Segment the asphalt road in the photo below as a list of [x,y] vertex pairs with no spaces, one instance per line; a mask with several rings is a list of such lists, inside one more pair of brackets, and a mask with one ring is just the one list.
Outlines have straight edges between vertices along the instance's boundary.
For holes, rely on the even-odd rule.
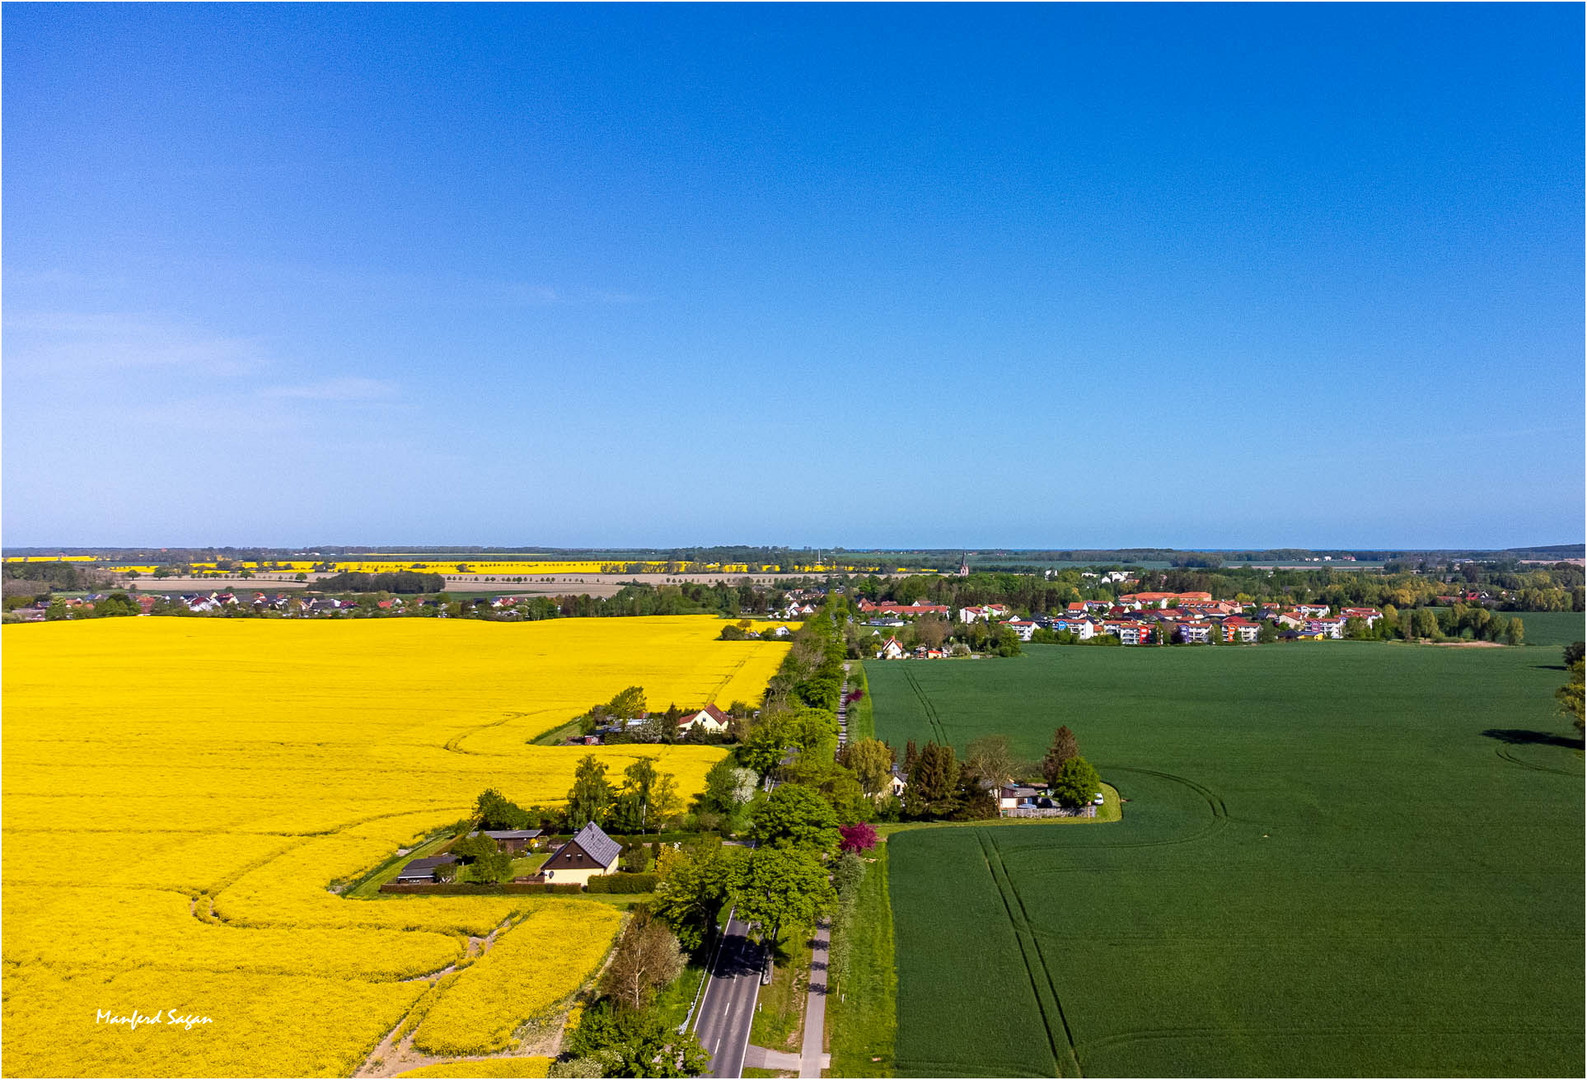
[[761,950],[747,939],[748,927],[744,922],[735,918],[729,921],[706,992],[699,1009],[695,1029],[705,1050],[712,1056],[706,1075],[712,1077],[737,1077],[741,1076],[760,984]]

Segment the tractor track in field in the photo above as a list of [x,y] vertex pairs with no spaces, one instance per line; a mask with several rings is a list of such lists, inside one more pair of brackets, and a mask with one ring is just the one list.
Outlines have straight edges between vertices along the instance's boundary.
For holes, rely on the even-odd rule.
[[1499,757],[1507,762],[1529,770],[1561,775],[1581,779],[1584,773],[1559,769],[1544,765],[1529,762],[1517,756],[1511,751],[1506,748],[1500,747],[1495,752]]
[[[1047,1037],[1056,1075],[1066,1075],[1065,1065],[1070,1066],[1073,1076],[1083,1076],[1072,1032],[1023,900],[1008,873],[1000,848],[988,829],[975,829],[975,834],[1015,936]],[[1047,992],[1046,997],[1041,993],[1044,984]],[[1057,1035],[1062,1030],[1062,1045]]]
[[1111,775],[1120,772],[1143,774],[1182,785],[1197,793],[1207,804],[1212,819],[1198,829],[1184,835],[1164,839],[1114,842],[1107,842],[1107,847],[1139,847],[1172,845],[1195,842],[1210,837],[1227,826],[1229,819],[1227,807],[1222,797],[1210,789],[1186,777],[1153,769],[1112,765],[1099,767],[1099,771]]
[[1132,1042],[1174,1039],[1219,1039],[1235,1036],[1243,1038],[1287,1038],[1306,1037],[1349,1038],[1394,1036],[1413,1037],[1483,1036],[1494,1037],[1508,1037],[1516,1035],[1577,1036],[1581,1029],[1560,1029],[1538,1028],[1519,1031],[1513,1028],[1485,1031],[1457,1025],[1445,1028],[1433,1027],[1406,1028],[1400,1027],[1378,1029],[1367,1027],[1214,1027],[1206,1026],[1132,1030],[1107,1035],[1088,1041],[1087,1046],[1093,1048],[1109,1048]]
[[946,746],[952,745],[941,719],[928,695],[920,685],[913,672],[906,667],[903,671],[906,681],[920,703],[928,723],[939,744]]
[[718,685],[713,694],[711,701],[721,700],[724,693],[733,680],[746,665],[752,654],[747,653],[736,663]]
[[508,756],[498,753],[490,753],[464,749],[460,744],[463,740],[488,729],[500,726],[516,719],[520,719],[529,715],[528,712],[506,712],[500,719],[478,725],[456,735],[443,744],[442,749],[454,753],[471,756],[492,756],[497,757]]

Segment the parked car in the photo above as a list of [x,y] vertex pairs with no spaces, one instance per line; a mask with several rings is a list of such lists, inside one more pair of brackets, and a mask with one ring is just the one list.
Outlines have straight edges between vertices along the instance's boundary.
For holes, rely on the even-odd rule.
[[1094,805],[1102,806],[1105,801],[1103,793],[1096,793],[1092,801]]

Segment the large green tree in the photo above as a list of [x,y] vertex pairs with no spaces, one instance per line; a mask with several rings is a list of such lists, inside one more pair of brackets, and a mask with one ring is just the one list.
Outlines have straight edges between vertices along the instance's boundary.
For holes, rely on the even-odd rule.
[[1042,771],[1049,784],[1055,783],[1065,763],[1079,757],[1078,742],[1073,732],[1066,724],[1055,730],[1049,749],[1042,762]]
[[783,714],[765,716],[749,730],[735,750],[735,756],[743,766],[750,768],[763,777],[773,772],[787,752],[792,742],[792,737],[782,718]]
[[758,783],[754,770],[739,765],[733,757],[726,757],[717,762],[706,774],[705,789],[700,798],[703,808],[723,814],[731,814],[753,797]]
[[890,788],[891,770],[894,763],[893,750],[884,742],[874,738],[866,738],[850,743],[844,750],[843,763],[852,773],[866,795],[875,798]]
[[623,786],[616,798],[618,815],[623,827],[643,832],[677,812],[681,806],[675,779],[672,774],[658,771],[652,758],[640,758],[625,769]]
[[741,846],[726,846],[717,837],[700,838],[679,849],[663,846],[657,866],[658,879],[651,911],[670,926],[687,948],[697,951],[714,934],[721,912],[733,893],[749,851]]
[[1095,769],[1082,757],[1074,757],[1065,761],[1050,784],[1049,793],[1060,805],[1070,809],[1077,809],[1090,802],[1100,790],[1100,778]]
[[907,805],[916,816],[947,813],[951,811],[959,779],[960,766],[952,746],[929,741],[914,761],[905,792]]
[[593,755],[587,754],[579,762],[576,768],[574,784],[568,795],[568,826],[575,831],[592,822],[599,824],[605,821],[613,803],[614,793],[611,785],[606,779],[607,766],[596,759]]
[[1587,691],[1587,683],[1584,683],[1584,659],[1577,658],[1569,666],[1569,681],[1555,691],[1555,696],[1563,713],[1572,717],[1576,727],[1582,731],[1587,724],[1587,706],[1584,706],[1584,691]]
[[778,847],[802,847],[822,855],[828,855],[836,851],[841,839],[837,814],[829,803],[818,791],[801,784],[786,783],[780,785],[763,801],[755,805],[751,812],[751,835],[763,844]]
[[773,947],[789,931],[813,928],[817,920],[833,911],[836,897],[826,866],[814,850],[809,848],[768,846],[756,849],[744,866],[735,889],[738,916],[758,926],[761,939]]

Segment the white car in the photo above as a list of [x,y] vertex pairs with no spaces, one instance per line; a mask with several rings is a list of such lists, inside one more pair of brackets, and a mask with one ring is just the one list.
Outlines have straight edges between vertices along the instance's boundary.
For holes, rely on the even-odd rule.
[[1103,794],[1099,792],[1094,797],[1092,801],[1094,805],[1102,806],[1105,801]]

